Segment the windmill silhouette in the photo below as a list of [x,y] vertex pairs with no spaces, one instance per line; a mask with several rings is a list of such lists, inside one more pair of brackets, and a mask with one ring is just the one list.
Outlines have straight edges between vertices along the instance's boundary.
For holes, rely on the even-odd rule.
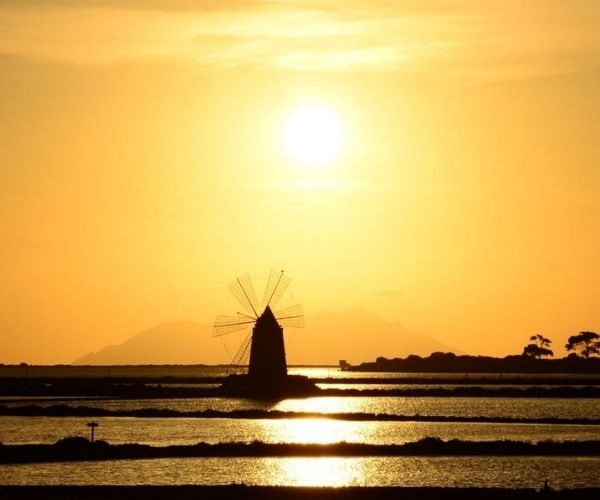
[[229,285],[229,289],[245,312],[238,311],[235,315],[217,315],[214,325],[214,337],[220,337],[240,330],[249,329],[230,365],[236,370],[244,369],[248,362],[247,373],[240,375],[230,375],[221,387],[223,394],[265,397],[278,397],[290,394],[305,394],[316,391],[316,386],[305,377],[288,375],[283,332],[283,327],[304,327],[304,316],[302,306],[297,304],[280,309],[275,308],[287,289],[292,279],[281,271],[271,271],[266,284],[261,303],[258,302],[252,280],[248,274],[237,278]]
[[287,376],[287,370],[283,331],[283,327],[304,327],[304,317],[302,306],[297,304],[278,310],[274,309],[288,288],[292,279],[281,271],[270,272],[260,305],[257,300],[254,286],[249,274],[236,278],[229,286],[230,291],[246,312],[239,312],[235,315],[218,315],[214,325],[214,336],[218,337],[252,327],[241,344],[231,363],[235,370],[245,367],[249,357],[248,372],[249,377],[270,380]]

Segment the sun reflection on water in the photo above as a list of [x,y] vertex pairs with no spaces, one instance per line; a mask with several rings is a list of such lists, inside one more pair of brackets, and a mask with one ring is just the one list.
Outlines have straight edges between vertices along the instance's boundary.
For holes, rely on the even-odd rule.
[[335,487],[365,484],[365,473],[363,461],[353,459],[349,457],[342,458],[338,457],[299,457],[282,459],[273,463],[273,467],[269,467],[270,476],[270,484],[282,484],[294,486],[331,486]]
[[341,413],[361,411],[361,409],[357,408],[352,400],[356,398],[338,397],[315,397],[303,399],[287,399],[278,403],[273,409],[281,411],[297,411],[321,413]]
[[[322,418],[289,419],[283,426],[279,426],[277,431],[281,432],[281,441],[304,443],[328,443],[344,441],[351,442],[364,442],[366,436],[354,422],[343,422],[350,425],[340,425],[340,421]],[[352,398],[326,397],[322,398],[308,398],[301,401],[308,406],[302,411],[318,413],[336,413],[351,412],[352,408],[347,405],[344,400]],[[276,404],[275,410],[284,411],[295,411],[285,406],[291,403],[289,399]],[[291,402],[292,408],[295,403]]]
[[272,422],[264,421],[265,432],[270,433],[270,441],[275,442],[310,443],[333,443],[342,441],[353,442],[362,442],[365,440],[364,431],[364,426],[360,427],[353,422],[344,422],[340,426],[340,421],[315,418],[315,419],[310,418],[306,419],[292,419],[277,423],[277,426],[272,425]]

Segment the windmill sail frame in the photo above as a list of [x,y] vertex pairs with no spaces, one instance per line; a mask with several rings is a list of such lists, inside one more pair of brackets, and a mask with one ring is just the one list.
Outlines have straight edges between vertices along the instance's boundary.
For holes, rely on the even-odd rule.
[[[237,369],[245,365],[249,356],[251,366],[256,355],[250,353],[255,352],[257,339],[262,339],[265,325],[270,321],[273,325],[268,327],[274,331],[273,343],[278,345],[276,351],[281,351],[274,355],[275,364],[282,365],[281,358],[283,359],[283,368],[285,372],[285,351],[283,343],[283,327],[291,327],[300,328],[304,327],[304,315],[302,305],[296,304],[276,310],[275,307],[287,290],[292,280],[282,271],[271,270],[264,291],[261,305],[258,303],[254,286],[249,273],[237,278],[228,285],[229,290],[248,314],[239,311],[236,315],[218,315],[215,320],[213,331],[213,337],[220,337],[252,327],[252,329],[244,339],[236,353],[231,363],[232,368]],[[264,341],[260,340],[260,344],[265,346]],[[261,349],[269,349],[268,345]],[[281,342],[277,340],[281,335]],[[255,366],[253,371],[257,371]]]

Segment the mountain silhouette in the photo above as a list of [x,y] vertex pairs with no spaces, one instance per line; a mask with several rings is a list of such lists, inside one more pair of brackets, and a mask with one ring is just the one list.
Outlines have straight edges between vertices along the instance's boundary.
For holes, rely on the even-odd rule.
[[[288,364],[337,364],[339,359],[345,359],[353,363],[374,360],[377,356],[402,357],[410,354],[427,355],[436,351],[460,353],[457,349],[444,344],[432,336],[410,333],[398,322],[389,322],[362,308],[353,308],[338,312],[321,312],[306,318],[306,329],[285,328],[286,351]],[[95,353],[90,353],[76,360],[73,364],[86,365],[153,364],[217,364],[230,362],[244,334],[232,333],[225,339],[226,343],[212,336],[212,325],[184,321],[163,323],[132,336],[119,345],[109,345]]]
[[314,364],[337,364],[339,359],[345,359],[352,364],[367,360],[372,360],[381,355],[389,358],[406,356],[410,354],[425,355],[438,351],[459,353],[458,349],[444,344],[432,336],[408,332],[400,322],[388,322],[360,306],[339,312],[320,312],[306,319],[306,329],[286,331],[286,346],[289,364],[309,363]]

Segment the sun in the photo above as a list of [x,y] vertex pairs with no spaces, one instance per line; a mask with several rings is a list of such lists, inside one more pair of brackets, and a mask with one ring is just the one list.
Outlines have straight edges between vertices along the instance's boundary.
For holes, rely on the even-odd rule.
[[283,143],[286,153],[294,160],[304,166],[319,168],[331,163],[337,157],[341,150],[343,141],[343,131],[341,121],[336,113],[328,108],[320,106],[304,106],[294,111],[286,121],[283,136]]

